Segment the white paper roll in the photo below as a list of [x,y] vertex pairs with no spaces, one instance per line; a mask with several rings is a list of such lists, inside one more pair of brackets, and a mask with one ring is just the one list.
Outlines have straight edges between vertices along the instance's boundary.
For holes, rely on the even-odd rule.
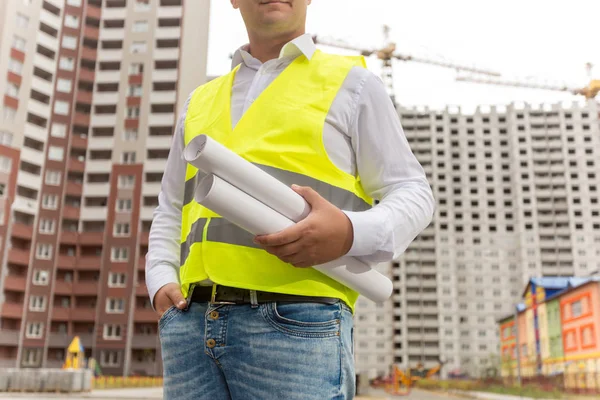
[[[290,227],[294,222],[217,176],[209,174],[200,181],[195,193],[195,200],[199,203],[236,225],[249,232],[256,235],[276,233]],[[343,257],[325,264],[313,267],[333,279],[356,291],[367,298],[376,302],[381,302],[386,300],[391,296],[393,289],[392,281],[374,269],[353,257]]]
[[310,207],[303,197],[296,193],[292,189],[250,162],[206,135],[202,134],[197,136],[188,143],[184,150],[184,157],[187,162],[208,174],[212,173],[263,203],[295,222],[302,220],[310,213]]

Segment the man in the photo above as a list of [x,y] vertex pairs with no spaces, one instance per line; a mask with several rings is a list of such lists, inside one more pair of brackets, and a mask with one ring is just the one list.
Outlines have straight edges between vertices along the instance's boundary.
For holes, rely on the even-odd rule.
[[[352,312],[358,294],[311,268],[349,254],[372,264],[389,260],[400,254],[432,218],[434,203],[429,185],[402,132],[397,114],[381,82],[364,68],[363,57],[342,57],[320,53],[304,29],[309,0],[231,0],[233,7],[240,10],[248,32],[249,43],[234,54],[232,72],[197,88],[186,102],[175,133],[150,234],[146,279],[150,297],[160,317],[159,325],[165,381],[164,390],[166,399],[353,399],[354,387]],[[184,146],[198,134],[206,134],[293,187],[313,208],[308,218],[281,232],[255,238],[193,201],[193,191],[202,174],[182,159]],[[371,209],[374,198],[381,202]]]

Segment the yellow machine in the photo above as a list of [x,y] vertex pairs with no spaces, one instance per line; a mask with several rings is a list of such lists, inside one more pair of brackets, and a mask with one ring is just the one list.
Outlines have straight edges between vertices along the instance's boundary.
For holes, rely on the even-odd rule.
[[436,375],[440,371],[444,364],[442,361],[436,366],[428,370],[424,369],[423,364],[418,364],[416,369],[412,369],[408,368],[406,371],[403,371],[396,366],[393,367],[392,379],[386,386],[386,392],[393,395],[408,395],[411,389],[418,380],[423,379],[428,379]]
[[63,369],[80,369],[86,367],[84,349],[80,340],[78,336],[75,336],[73,340],[67,349],[67,353],[63,367]]

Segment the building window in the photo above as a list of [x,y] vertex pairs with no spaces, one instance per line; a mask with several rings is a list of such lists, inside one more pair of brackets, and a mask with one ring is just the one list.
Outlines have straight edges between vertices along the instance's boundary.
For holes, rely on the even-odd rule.
[[118,187],[126,189],[127,188],[133,188],[135,185],[135,176],[133,175],[119,175],[118,183]]
[[[64,26],[71,28],[75,28],[75,29],[79,27],[79,18],[77,17],[78,16],[66,14],[64,20]],[[63,48],[64,46],[64,41],[63,43]]]
[[124,313],[124,309],[125,305],[124,299],[120,298],[107,298],[106,303],[106,312],[109,313]]
[[580,299],[579,301],[572,302],[571,305],[571,318],[575,318],[581,316],[582,314],[582,303]]
[[46,298],[45,296],[37,295],[34,295],[30,296],[29,306],[29,310],[32,311],[37,312],[41,312],[45,311],[46,307]]
[[45,176],[45,182],[47,185],[51,185],[56,186],[60,185],[61,179],[61,171],[49,170],[47,170]]
[[67,70],[70,71],[74,70],[75,62],[73,57],[69,57],[61,56],[59,62],[59,68],[63,70]]
[[108,367],[118,367],[120,364],[120,354],[118,351],[110,350],[102,350],[100,354],[100,362],[101,366]]
[[132,200],[130,199],[118,199],[116,203],[116,211],[119,212],[130,212],[132,209]]
[[36,269],[33,274],[32,281],[34,285],[43,286],[44,286],[48,285],[49,281],[49,271],[45,270]]
[[122,156],[122,160],[123,164],[132,164],[136,162],[136,153],[134,152],[123,152]]
[[10,58],[8,62],[8,71],[12,72],[18,75],[21,75],[23,67],[23,63],[15,59],[11,58]]
[[140,114],[140,108],[138,107],[128,107],[126,112],[127,118],[131,119],[134,118],[139,118]]
[[51,259],[52,255],[52,245],[50,244],[38,243],[36,249],[36,258],[41,259],[47,259],[45,260]]
[[128,129],[124,131],[123,136],[123,140],[128,141],[136,141],[138,136],[138,134],[137,130],[133,129]]
[[42,196],[42,207],[45,209],[56,209],[57,207],[58,199],[57,195],[49,195],[47,194]]
[[16,19],[16,26],[19,28],[25,29],[28,27],[29,19],[28,17],[20,13],[18,13]]
[[593,347],[596,345],[594,327],[593,323],[589,325],[583,326],[581,329],[581,342],[582,348],[586,348]]
[[57,91],[63,92],[66,93],[70,93],[72,89],[72,81],[69,79],[59,78],[57,81]]
[[111,261],[116,262],[126,262],[128,259],[128,253],[129,249],[125,247],[113,247],[111,251]]
[[4,105],[3,112],[3,120],[6,121],[13,121],[16,115],[16,109],[11,107],[5,106]]
[[77,48],[77,37],[66,35],[64,35],[62,39],[62,47],[68,49],[73,49],[73,50]]
[[147,45],[145,41],[134,41],[132,44],[130,49],[131,53],[145,53],[147,49]]
[[78,7],[80,7],[82,3],[82,0],[67,0],[67,4],[71,6]]
[[146,11],[150,9],[150,0],[136,0],[135,5],[135,10],[138,11]]
[[41,364],[42,353],[42,349],[37,348],[35,349],[24,349],[24,351],[22,361],[22,365],[25,366],[33,367],[40,366]]
[[0,145],[11,146],[13,138],[13,134],[7,131],[0,131]]
[[14,97],[12,98],[17,98],[18,96],[19,91],[19,87],[15,84],[11,82],[7,82],[6,90],[5,93],[9,96]]
[[144,21],[135,21],[133,25],[132,31],[135,32],[147,32],[148,30],[148,21],[142,20]]
[[31,322],[27,324],[26,333],[26,337],[32,339],[40,338],[43,336],[43,332],[44,324],[40,322]]
[[55,233],[55,220],[42,218],[41,220],[40,218],[39,229],[39,233],[46,234],[51,234]]
[[[140,85],[130,85],[128,89],[128,96],[133,97],[141,97],[142,95],[142,86]],[[138,110],[138,115],[136,116],[139,116],[139,112]]]
[[12,159],[8,157],[2,156],[0,156],[0,172],[10,173],[12,165]]
[[118,237],[129,236],[130,234],[130,224],[128,223],[115,223],[114,228],[114,236],[120,236]]
[[51,129],[51,135],[55,137],[59,137],[64,138],[66,135],[66,125],[64,124],[57,123],[53,123]]
[[64,101],[56,101],[54,105],[54,112],[55,114],[64,115],[68,115],[69,113],[69,103]]
[[129,75],[138,75],[143,73],[144,65],[141,63],[133,63],[129,65]]
[[121,326],[116,324],[106,324],[104,325],[103,334],[103,338],[107,340],[117,340],[121,339]]
[[126,274],[124,273],[117,273],[111,272],[110,274],[109,272],[108,282],[108,286],[111,287],[125,287],[126,285]]
[[24,52],[25,50],[26,44],[26,40],[20,37],[16,36],[13,37],[12,48]]
[[48,158],[49,160],[58,161],[62,161],[64,157],[64,148],[55,146],[50,146],[48,152]]

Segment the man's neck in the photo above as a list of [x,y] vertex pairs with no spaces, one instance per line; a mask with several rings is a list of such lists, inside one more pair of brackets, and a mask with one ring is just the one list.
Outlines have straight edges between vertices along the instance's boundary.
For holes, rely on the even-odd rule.
[[270,60],[279,58],[282,48],[289,42],[305,33],[305,30],[294,32],[295,33],[289,33],[279,36],[266,38],[258,34],[249,32],[249,51],[252,56],[264,63]]

